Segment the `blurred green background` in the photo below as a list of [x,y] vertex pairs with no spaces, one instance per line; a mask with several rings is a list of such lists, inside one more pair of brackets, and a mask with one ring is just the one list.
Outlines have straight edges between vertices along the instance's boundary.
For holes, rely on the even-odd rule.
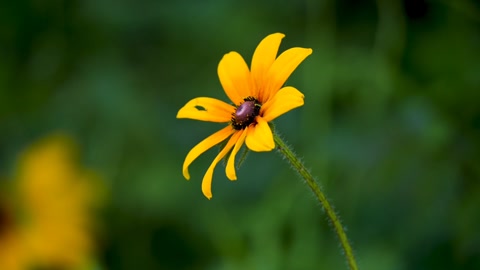
[[0,175],[11,175],[19,151],[43,136],[59,130],[71,134],[81,146],[85,164],[102,175],[110,194],[108,204],[98,219],[104,224],[98,234],[98,269],[347,269],[340,248],[324,214],[308,188],[276,153],[251,153],[238,172],[238,182],[228,182],[221,164],[217,169],[213,183],[213,198],[210,202],[201,193],[201,179],[218,150],[210,150],[191,165],[191,181],[186,181],[180,172],[183,160],[191,147],[224,125],[175,118],[177,112],[191,97],[206,96],[227,100],[218,80],[216,69],[222,55],[232,50],[241,53],[248,63],[258,42],[269,33],[280,32],[287,34],[280,51],[296,46],[313,48],[313,53],[293,74],[287,84],[295,86],[305,94],[305,106],[279,118],[275,124],[320,182],[342,218],[361,269],[480,269],[480,2],[464,0],[291,1],[154,1],[61,1],[3,1],[0,5]]

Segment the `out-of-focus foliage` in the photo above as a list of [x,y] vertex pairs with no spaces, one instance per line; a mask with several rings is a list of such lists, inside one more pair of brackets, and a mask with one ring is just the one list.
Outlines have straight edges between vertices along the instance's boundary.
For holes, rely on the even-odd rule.
[[207,201],[200,191],[201,178],[217,151],[201,156],[191,167],[191,181],[184,181],[181,172],[182,161],[190,148],[221,126],[217,124],[175,119],[176,111],[193,97],[206,96],[227,100],[218,81],[216,67],[223,54],[235,49],[249,60],[258,42],[269,33],[278,32],[286,33],[281,50],[294,46],[311,47],[314,52],[296,71],[287,83],[298,87],[305,95],[305,106],[276,120],[276,127],[289,141],[317,177],[347,226],[361,269],[475,269],[480,268],[480,32],[480,4],[475,0],[279,1],[25,1],[2,1],[0,9],[0,180],[4,183],[13,172],[19,151],[42,136],[58,130],[71,134],[81,146],[89,167],[101,172],[111,195],[108,207],[102,217],[105,229],[99,239],[97,259],[100,269],[342,269],[346,267],[339,247],[318,204],[305,186],[278,155],[271,153],[251,153],[238,172],[238,182],[229,182],[219,167],[213,181],[214,199]]

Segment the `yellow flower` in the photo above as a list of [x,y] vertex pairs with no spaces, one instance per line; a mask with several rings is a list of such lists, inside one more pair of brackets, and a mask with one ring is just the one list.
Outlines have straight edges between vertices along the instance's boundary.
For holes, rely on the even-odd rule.
[[61,135],[54,135],[46,138],[28,149],[21,156],[15,181],[12,184],[16,195],[9,198],[15,204],[13,208],[11,203],[3,203],[4,223],[3,234],[0,230],[0,238],[7,241],[0,241],[0,269],[15,270],[35,268],[62,269],[82,269],[90,263],[95,249],[92,233],[93,225],[93,209],[99,202],[99,191],[94,183],[99,180],[94,174],[78,165],[75,145],[68,137]]
[[190,178],[188,167],[198,156],[214,146],[229,138],[225,146],[216,157],[205,174],[202,183],[202,192],[209,200],[212,196],[211,185],[214,168],[221,159],[231,151],[226,168],[226,175],[231,180],[236,180],[235,163],[235,157],[244,142],[249,149],[255,151],[270,151],[275,148],[273,135],[268,123],[283,114],[304,104],[304,95],[292,86],[282,87],[290,75],[304,59],[312,53],[311,49],[295,47],[285,51],[277,57],[277,52],[284,34],[276,33],[268,36],[261,41],[254,52],[250,70],[240,54],[233,52],[225,54],[218,66],[218,75],[223,89],[234,105],[231,105],[217,99],[205,97],[199,97],[191,100],[178,111],[177,118],[187,118],[204,121],[223,123],[229,123],[227,126],[205,139],[194,147],[187,155],[183,165],[183,174],[186,179]]

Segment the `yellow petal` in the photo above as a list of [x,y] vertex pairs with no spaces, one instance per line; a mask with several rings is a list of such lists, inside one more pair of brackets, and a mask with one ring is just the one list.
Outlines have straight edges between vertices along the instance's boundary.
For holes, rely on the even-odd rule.
[[294,87],[284,87],[278,91],[275,95],[264,104],[261,109],[261,114],[264,120],[268,122],[285,113],[304,104],[304,95]]
[[231,120],[232,114],[236,110],[233,106],[228,104],[224,102],[213,98],[203,97],[199,97],[191,100],[179,110],[177,114],[177,118],[187,118],[197,120],[215,122],[228,122]]
[[205,174],[202,183],[202,191],[205,196],[209,199],[213,198],[212,197],[211,188],[212,179],[214,170],[217,164],[230,150],[238,140],[241,134],[241,132],[237,132],[233,134],[229,140],[226,145],[217,156],[212,163]]
[[275,61],[272,65],[267,75],[268,81],[267,80],[268,85],[264,89],[265,93],[264,93],[262,102],[266,103],[283,85],[289,77],[302,61],[308,56],[312,53],[312,49],[302,48],[296,47],[287,50],[280,55]]
[[[265,84],[266,76],[271,66],[274,62],[277,55],[280,44],[285,35],[281,33],[275,33],[270,35],[269,35],[262,40],[257,47],[253,55],[251,65],[251,73],[257,89],[264,89]],[[256,97],[260,100],[262,100],[262,96]]]
[[183,166],[183,173],[184,177],[188,180],[190,179],[188,168],[191,163],[200,155],[209,149],[218,144],[224,140],[232,134],[233,130],[230,125],[211,135],[202,141],[189,151],[185,159]]
[[257,115],[256,119],[257,123],[255,126],[250,126],[247,132],[246,143],[249,149],[259,152],[266,151],[270,151],[275,148],[275,145],[272,132],[267,122],[261,117]]
[[230,99],[234,104],[239,105],[243,100],[245,98],[253,94],[252,80],[251,79],[250,72],[247,65],[241,55],[236,52],[231,52],[224,55],[219,64],[217,72],[222,86],[225,92]]
[[226,174],[229,180],[236,180],[235,161],[235,157],[239,150],[243,144],[247,133],[248,127],[245,128],[245,129],[238,132],[238,133],[242,133],[241,134],[234,147],[229,157],[226,168]]

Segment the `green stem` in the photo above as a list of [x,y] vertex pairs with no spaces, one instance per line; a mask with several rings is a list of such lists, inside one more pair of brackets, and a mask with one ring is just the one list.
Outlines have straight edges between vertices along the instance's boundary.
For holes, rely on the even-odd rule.
[[338,217],[333,208],[310,173],[301,161],[279,136],[274,132],[274,139],[277,145],[277,148],[296,170],[300,175],[304,179],[319,201],[322,205],[329,218],[334,229],[339,239],[349,266],[351,270],[358,270],[351,246],[349,243],[347,236]]

